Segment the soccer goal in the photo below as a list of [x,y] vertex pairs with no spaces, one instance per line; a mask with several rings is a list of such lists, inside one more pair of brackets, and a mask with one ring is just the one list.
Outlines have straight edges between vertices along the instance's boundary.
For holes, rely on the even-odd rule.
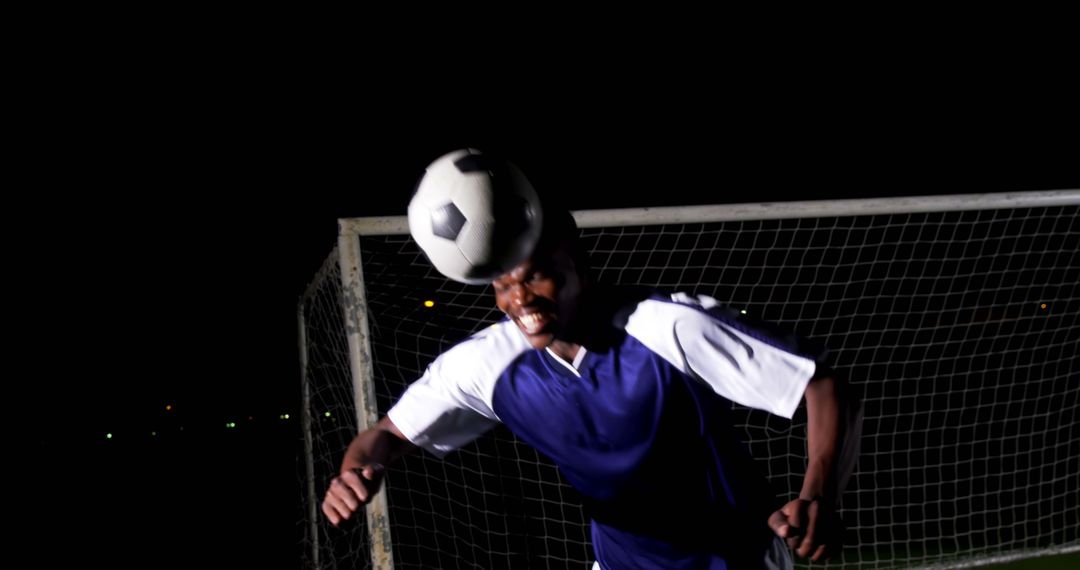
[[[865,413],[860,460],[843,496],[841,513],[849,528],[848,546],[827,566],[851,568],[965,567],[1080,550],[1080,189],[1014,193],[591,211],[575,212],[598,281],[708,294],[737,309],[819,340],[829,347],[834,367],[862,391]],[[332,528],[318,507],[352,434],[377,420],[440,351],[500,318],[489,288],[449,282],[434,272],[408,234],[405,217],[339,220],[340,240],[303,296],[298,307],[306,455],[300,463],[303,493],[299,526],[306,568],[589,568],[592,559],[587,520],[577,496],[552,465],[501,427],[442,460],[419,451],[389,471],[384,490],[358,523]],[[740,408],[744,438],[784,499],[798,490],[805,460],[803,411],[791,421]]]

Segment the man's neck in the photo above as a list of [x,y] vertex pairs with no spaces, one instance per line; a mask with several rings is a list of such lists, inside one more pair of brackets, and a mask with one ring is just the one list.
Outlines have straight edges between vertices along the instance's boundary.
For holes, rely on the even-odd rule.
[[549,346],[550,350],[565,361],[569,362],[573,362],[582,345],[560,340],[555,340]]

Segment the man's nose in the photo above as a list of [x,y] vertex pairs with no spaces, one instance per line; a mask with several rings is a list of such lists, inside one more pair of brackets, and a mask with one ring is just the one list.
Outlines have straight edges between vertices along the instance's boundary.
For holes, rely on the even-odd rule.
[[511,299],[512,303],[517,306],[524,306],[530,304],[533,299],[533,295],[530,289],[525,284],[517,284],[513,287]]

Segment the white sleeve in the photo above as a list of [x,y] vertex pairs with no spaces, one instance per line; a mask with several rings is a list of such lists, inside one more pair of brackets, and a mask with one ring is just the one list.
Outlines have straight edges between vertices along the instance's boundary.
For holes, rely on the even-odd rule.
[[432,362],[422,376],[410,386],[387,414],[391,420],[408,440],[440,457],[472,441],[500,422],[491,405],[495,383],[502,372],[522,351],[522,339],[513,339],[513,333],[521,334],[515,328],[512,332],[502,324],[497,324],[446,351]]
[[707,297],[695,298],[677,294],[671,302],[653,299],[642,302],[628,322],[626,331],[683,372],[707,384],[718,394],[736,403],[769,412],[790,419],[801,402],[805,388],[817,369],[815,360],[761,331],[721,316],[715,300]]

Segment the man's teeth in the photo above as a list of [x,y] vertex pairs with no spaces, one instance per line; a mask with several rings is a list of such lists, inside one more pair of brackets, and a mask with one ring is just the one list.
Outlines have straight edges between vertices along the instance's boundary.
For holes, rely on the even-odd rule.
[[520,322],[528,334],[534,334],[539,331],[542,327],[544,319],[540,314],[534,313],[522,315],[518,318]]

